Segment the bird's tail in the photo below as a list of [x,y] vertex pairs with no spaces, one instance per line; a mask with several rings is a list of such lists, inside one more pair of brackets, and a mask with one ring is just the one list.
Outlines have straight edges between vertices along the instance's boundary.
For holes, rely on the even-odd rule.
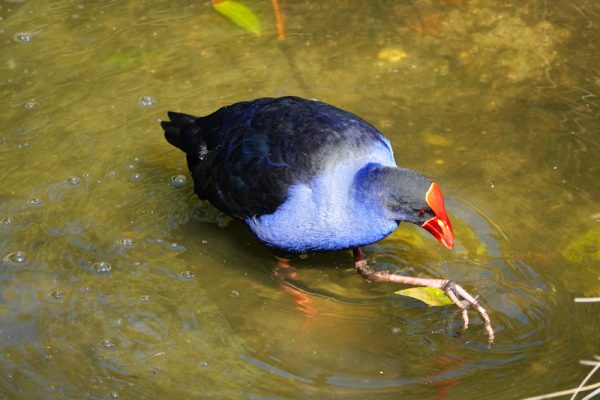
[[201,126],[197,123],[198,118],[194,116],[186,114],[174,112],[168,112],[169,121],[161,121],[161,126],[165,133],[165,138],[169,143],[185,152],[187,154],[202,155],[207,152],[206,143],[202,136],[202,131]]

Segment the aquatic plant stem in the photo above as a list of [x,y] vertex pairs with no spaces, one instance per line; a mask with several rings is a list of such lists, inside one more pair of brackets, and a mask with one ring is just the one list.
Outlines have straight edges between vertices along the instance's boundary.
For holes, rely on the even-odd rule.
[[277,39],[281,42],[285,41],[286,37],[285,36],[285,29],[284,24],[283,17],[278,0],[272,0],[273,8],[274,12],[277,31]]
[[461,311],[464,324],[463,329],[467,330],[469,323],[469,319],[467,310],[471,306],[475,307],[481,316],[484,322],[484,327],[487,333],[489,344],[493,343],[494,339],[494,333],[489,316],[486,309],[479,303],[478,299],[470,294],[464,289],[453,281],[445,279],[414,277],[400,275],[387,272],[373,270],[368,264],[361,247],[353,249],[355,266],[360,275],[369,280],[373,281],[392,282],[405,284],[413,286],[419,286],[436,288],[442,290],[454,303]]
[[287,59],[294,78],[298,83],[301,90],[306,94],[310,93],[308,87],[301,74],[291,53],[286,41],[285,28],[283,14],[280,7],[279,0],[272,0],[273,9],[275,17],[277,32],[277,37],[281,49]]

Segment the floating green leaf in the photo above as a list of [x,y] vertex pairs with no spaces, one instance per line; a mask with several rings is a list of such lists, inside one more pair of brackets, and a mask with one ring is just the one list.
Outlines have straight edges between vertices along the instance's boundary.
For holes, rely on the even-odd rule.
[[238,26],[259,36],[261,33],[261,28],[259,19],[248,7],[238,2],[231,0],[213,0],[212,4],[214,9]]
[[431,306],[441,306],[448,305],[453,303],[446,295],[441,289],[434,288],[428,287],[413,287],[415,288],[410,288],[396,291],[395,294],[397,294],[417,299]]

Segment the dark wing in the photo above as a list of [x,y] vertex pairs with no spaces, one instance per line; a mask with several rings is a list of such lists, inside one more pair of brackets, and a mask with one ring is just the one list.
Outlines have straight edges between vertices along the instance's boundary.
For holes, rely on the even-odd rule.
[[[195,119],[195,128],[202,139],[201,144],[194,136],[195,146],[178,146],[186,151],[189,167],[195,182],[195,191],[202,198],[207,199],[221,210],[239,219],[273,213],[285,200],[290,185],[310,181],[343,147],[358,152],[378,141],[389,147],[389,143],[379,131],[355,115],[318,101],[313,101],[292,97],[274,99],[268,98],[226,106],[209,116]],[[171,143],[178,141],[171,139]]]

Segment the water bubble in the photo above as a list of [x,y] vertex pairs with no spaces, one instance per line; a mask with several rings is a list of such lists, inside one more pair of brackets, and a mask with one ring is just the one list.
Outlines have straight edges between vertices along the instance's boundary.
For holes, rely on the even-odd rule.
[[135,169],[136,167],[136,165],[134,164],[127,164],[125,167],[125,169],[130,171]]
[[64,300],[65,296],[65,294],[63,291],[56,289],[58,290],[55,290],[50,293],[50,297],[51,297],[55,300],[61,301]]
[[120,396],[119,392],[115,391],[109,393],[104,397],[107,399],[116,399],[120,398]]
[[149,303],[151,299],[149,295],[145,295],[141,297],[141,302],[144,303]]
[[5,217],[1,219],[0,220],[0,224],[5,225],[9,225],[13,223],[14,222],[13,218],[9,217]]
[[18,251],[16,252],[10,253],[4,257],[4,261],[13,263],[18,264],[25,263],[27,260],[27,256],[24,252]]
[[27,102],[24,107],[26,108],[24,109],[30,110],[36,107],[37,105],[37,103],[32,101],[33,102]]
[[111,339],[104,339],[99,342],[98,342],[96,347],[100,350],[112,350],[116,349],[116,343]]
[[44,203],[43,202],[40,198],[36,197],[29,200],[28,201],[28,205],[38,207],[36,206],[40,206]]
[[119,318],[114,321],[114,325],[117,327],[122,327],[124,324],[123,319]]
[[18,127],[15,131],[16,134],[20,136],[24,136],[30,133],[31,131],[31,129],[24,128],[22,127]]
[[14,35],[13,38],[16,41],[23,44],[28,44],[32,42],[33,38],[33,34],[26,32],[19,32]]
[[116,171],[109,171],[107,175],[112,178],[117,177],[118,175]]
[[185,251],[186,249],[187,248],[183,245],[179,244],[175,242],[171,242],[173,243],[169,243],[166,247],[170,250],[177,251]]
[[73,186],[79,185],[81,182],[80,178],[79,178],[75,176],[70,176],[65,179],[65,184]]
[[141,175],[137,173],[135,173],[131,175],[130,174],[129,181],[134,182],[139,182],[141,179]]
[[99,274],[107,274],[111,272],[112,268],[111,264],[108,264],[110,263],[103,261],[93,263],[91,267],[93,271]]
[[205,369],[209,367],[209,366],[208,362],[204,361],[203,361],[199,363],[198,362],[198,367],[202,369]]
[[173,187],[178,188],[183,186],[186,185],[187,181],[187,177],[184,175],[178,174],[180,175],[175,175],[170,178],[170,185]]
[[143,96],[138,100],[138,104],[140,108],[150,108],[156,105],[156,99],[150,96]]
[[185,271],[183,272],[182,273],[182,277],[186,280],[190,280],[194,278],[195,278],[195,274],[191,271]]
[[135,241],[133,239],[127,238],[122,238],[124,239],[120,239],[118,243],[122,246],[125,247],[132,247],[135,245]]
[[133,162],[136,162],[137,163],[141,161],[141,158],[139,156],[135,156],[134,158],[133,156]]

